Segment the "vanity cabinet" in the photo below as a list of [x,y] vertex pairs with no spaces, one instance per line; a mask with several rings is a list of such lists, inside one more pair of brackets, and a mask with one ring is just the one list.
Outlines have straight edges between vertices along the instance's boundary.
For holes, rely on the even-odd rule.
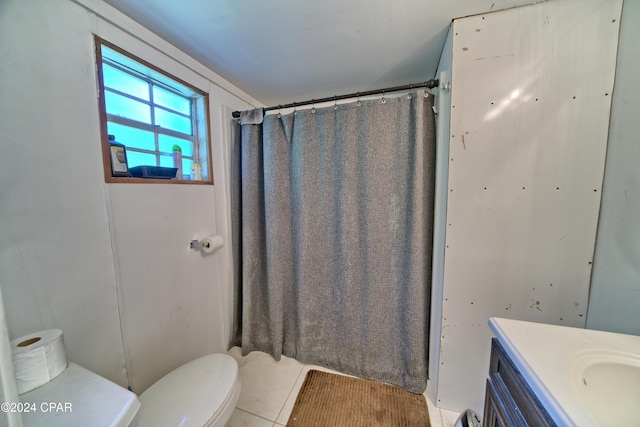
[[486,389],[483,426],[487,427],[500,426],[510,427],[515,426],[552,426],[556,425],[542,406],[497,339],[493,338],[492,343],[489,374],[487,381]]

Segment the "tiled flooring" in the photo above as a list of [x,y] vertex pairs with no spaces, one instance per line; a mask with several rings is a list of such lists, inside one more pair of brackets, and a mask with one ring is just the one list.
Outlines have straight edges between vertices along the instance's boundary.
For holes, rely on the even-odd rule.
[[[272,427],[285,426],[294,404],[295,400],[307,373],[311,368],[331,372],[327,369],[310,365],[305,365],[291,358],[283,357],[278,363],[268,354],[257,352],[253,352],[243,358],[239,348],[235,347],[227,352],[236,359],[240,367],[239,373],[241,384],[241,393],[235,410],[226,427]],[[457,418],[457,413],[438,408],[427,398],[428,406],[432,427],[453,427]]]

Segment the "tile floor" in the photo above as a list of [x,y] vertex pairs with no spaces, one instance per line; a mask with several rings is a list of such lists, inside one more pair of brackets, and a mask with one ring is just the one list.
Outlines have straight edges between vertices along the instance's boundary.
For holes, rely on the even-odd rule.
[[[291,358],[283,357],[278,363],[269,355],[259,352],[253,352],[243,358],[239,347],[234,347],[227,352],[238,361],[241,384],[241,393],[235,410],[226,427],[274,427],[285,426],[307,372],[311,369],[315,369],[337,373],[331,370],[311,365],[305,365]],[[438,408],[427,398],[428,406],[432,427],[453,427],[459,414],[454,412]]]

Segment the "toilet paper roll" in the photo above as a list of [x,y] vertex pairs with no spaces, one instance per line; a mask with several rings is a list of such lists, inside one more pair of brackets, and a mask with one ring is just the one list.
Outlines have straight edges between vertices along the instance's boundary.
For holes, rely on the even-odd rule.
[[66,369],[68,364],[65,351],[62,331],[58,329],[50,329],[23,336],[10,342],[18,393],[22,394],[30,391],[47,383],[59,375]]
[[203,252],[208,253],[214,252],[224,246],[224,241],[222,237],[218,235],[213,235],[215,236],[210,236],[205,238],[201,240],[201,247]]

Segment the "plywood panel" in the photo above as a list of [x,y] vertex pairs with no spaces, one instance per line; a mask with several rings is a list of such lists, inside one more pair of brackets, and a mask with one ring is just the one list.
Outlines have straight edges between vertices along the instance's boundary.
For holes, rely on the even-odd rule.
[[0,77],[0,141],[3,151],[0,161],[0,275],[9,332],[12,339],[44,329],[58,328],[63,330],[65,347],[69,359],[123,386],[127,386],[107,216],[105,205],[99,140],[94,61],[89,14],[70,1],[45,2],[2,1],[0,5]]
[[585,320],[606,148],[611,94],[613,86],[621,1],[591,0],[553,1],[454,21],[449,182],[438,405],[458,411],[470,407],[481,413],[491,337],[487,324],[488,317],[496,316],[582,327]]
[[119,284],[123,339],[131,388],[139,394],[168,372],[185,363],[205,354],[224,351],[220,313],[222,308],[220,274],[217,252],[206,255],[191,249],[189,244],[192,239],[199,239],[216,233],[212,186],[189,186],[154,184],[109,185],[110,216],[116,261],[116,272]]

